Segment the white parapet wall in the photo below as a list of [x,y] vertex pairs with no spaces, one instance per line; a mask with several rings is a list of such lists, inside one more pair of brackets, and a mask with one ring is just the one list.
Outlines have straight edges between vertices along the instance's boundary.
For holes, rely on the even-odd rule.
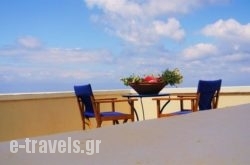
[[[36,136],[51,134],[56,133],[83,129],[80,115],[75,96],[72,90],[67,92],[54,92],[32,93],[18,93],[0,94],[0,141]],[[250,86],[237,86],[235,87],[222,87],[219,102],[219,108],[243,104],[250,103]],[[120,90],[102,90],[94,91],[96,98],[113,97],[122,98],[122,94],[133,93],[135,91],[128,89],[124,89]],[[143,98],[143,102],[145,110],[145,119],[152,119],[156,118],[156,103],[150,98]],[[173,94],[184,93],[195,93],[197,88],[170,88],[166,87],[160,92]],[[179,103],[177,102],[171,102],[166,108],[165,113],[174,111],[178,109]],[[135,106],[138,112],[140,120],[142,119],[141,105],[139,101],[135,102]],[[129,110],[129,104],[124,103],[116,106],[123,111]],[[95,128],[95,123],[93,123],[91,128]],[[104,123],[104,126],[112,124],[110,123]],[[107,108],[105,104],[102,108]]]

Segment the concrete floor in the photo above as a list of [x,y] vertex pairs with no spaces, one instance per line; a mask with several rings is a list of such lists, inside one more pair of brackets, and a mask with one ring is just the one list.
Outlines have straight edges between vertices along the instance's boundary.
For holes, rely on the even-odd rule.
[[[60,140],[76,140],[80,141],[80,148],[86,153],[60,153],[56,151],[56,153],[39,153],[39,145],[35,145],[35,153],[27,153],[25,149],[19,149],[17,153],[10,153],[10,141],[0,143],[0,164],[10,165],[21,164],[34,164],[38,165],[47,164],[114,164],[134,165],[143,164],[149,165],[171,164],[199,165],[224,164],[229,165],[242,164],[250,164],[250,126],[250,104],[243,105],[200,112],[196,112],[191,114],[173,117],[158,119],[148,120],[114,126],[106,126],[101,128],[85,131],[78,131],[52,135],[48,136],[42,136],[30,139],[39,141]],[[101,141],[99,145],[99,153],[93,153],[93,155],[88,155],[86,151],[88,146],[86,142],[90,140]],[[20,144],[25,144],[24,139],[20,139],[16,141]],[[66,147],[68,152],[70,150]]]

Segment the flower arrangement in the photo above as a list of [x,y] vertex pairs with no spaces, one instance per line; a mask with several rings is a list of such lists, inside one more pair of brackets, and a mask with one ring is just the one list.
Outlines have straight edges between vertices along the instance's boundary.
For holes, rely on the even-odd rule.
[[130,77],[121,78],[121,81],[123,81],[124,85],[129,86],[131,86],[131,84],[149,83],[162,83],[166,85],[175,86],[178,84],[182,83],[183,79],[183,77],[180,72],[178,68],[176,68],[172,70],[167,69],[162,72],[161,74],[156,75],[150,74],[152,75],[146,75],[142,76],[136,75],[135,74],[128,76]]

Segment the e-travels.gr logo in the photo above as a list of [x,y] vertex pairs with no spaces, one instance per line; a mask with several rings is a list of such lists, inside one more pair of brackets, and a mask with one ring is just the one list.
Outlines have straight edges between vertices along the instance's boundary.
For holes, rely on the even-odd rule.
[[[100,152],[100,148],[101,140],[87,140],[85,141],[85,145],[79,145],[81,144],[80,140],[72,140],[71,137],[68,137],[67,140],[32,140],[28,138],[24,139],[25,144],[19,144],[18,141],[14,140],[10,141],[10,152],[12,153],[16,153],[21,149],[25,149],[26,154],[27,153],[37,153],[35,152],[44,153],[84,153],[88,155],[92,155]],[[85,146],[83,150],[81,147],[81,146]]]

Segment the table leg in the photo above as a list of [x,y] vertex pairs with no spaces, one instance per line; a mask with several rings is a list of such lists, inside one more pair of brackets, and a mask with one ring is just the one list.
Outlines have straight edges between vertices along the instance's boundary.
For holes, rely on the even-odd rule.
[[144,108],[142,100],[142,97],[140,97],[140,99],[142,110],[143,116],[143,120],[145,120]]
[[169,99],[162,107],[160,110],[160,115],[162,112],[169,103],[170,101]]
[[139,121],[139,119],[137,111],[134,106],[134,104],[132,100],[131,102],[129,97],[128,99],[128,102],[130,106],[134,112],[136,116],[137,121]]

